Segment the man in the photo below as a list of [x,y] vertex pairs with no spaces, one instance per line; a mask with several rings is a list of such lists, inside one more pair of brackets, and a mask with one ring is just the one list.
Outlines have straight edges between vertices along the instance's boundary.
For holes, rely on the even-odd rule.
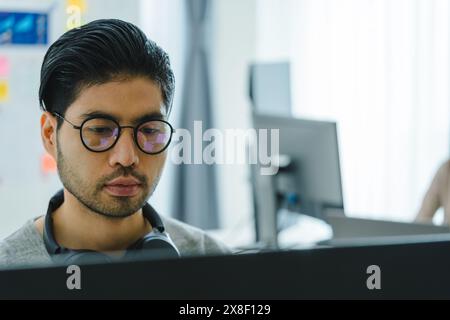
[[131,248],[137,250],[155,237],[175,249],[181,256],[191,254],[224,253],[229,250],[202,231],[170,218],[161,218],[161,229],[158,223],[159,216],[147,203],[158,183],[167,155],[167,148],[171,140],[173,129],[167,121],[174,93],[174,77],[167,54],[132,24],[118,20],[96,20],[65,33],[48,49],[42,65],[39,97],[43,113],[41,117],[41,135],[44,147],[55,160],[64,189],[50,200],[48,213],[30,221],[0,244],[0,265],[19,265],[41,262],[50,262],[61,253],[79,254],[84,252],[101,253],[113,259],[123,257]]

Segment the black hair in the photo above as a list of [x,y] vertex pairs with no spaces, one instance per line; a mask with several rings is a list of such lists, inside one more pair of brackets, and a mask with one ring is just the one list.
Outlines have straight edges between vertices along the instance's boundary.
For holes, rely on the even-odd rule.
[[[175,81],[174,76],[167,53],[145,35],[137,26],[121,20],[113,19],[100,19],[68,31],[49,47],[42,64],[39,94],[39,102],[42,110],[64,115],[67,109],[76,99],[82,89],[93,85],[102,84],[122,77],[139,76],[144,76],[158,84],[161,88],[164,104],[168,114],[170,111],[174,93]],[[58,118],[58,128],[62,121]]]

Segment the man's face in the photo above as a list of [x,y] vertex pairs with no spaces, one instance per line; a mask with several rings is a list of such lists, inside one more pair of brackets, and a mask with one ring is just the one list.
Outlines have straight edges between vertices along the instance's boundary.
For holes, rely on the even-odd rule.
[[[80,138],[80,131],[75,129],[68,122],[63,122],[57,135],[57,153],[56,158],[59,175],[65,188],[84,205],[96,213],[111,217],[126,217],[138,211],[145,203],[153,192],[159,180],[166,158],[166,151],[156,155],[145,154],[136,146],[133,136],[133,130],[129,128],[123,128],[120,137],[112,149],[98,153],[90,151],[84,147]],[[83,114],[94,112],[100,112],[114,117],[121,126],[129,125],[136,126],[136,120],[147,115],[159,115],[166,116],[160,87],[150,80],[138,77],[120,81],[113,81],[83,89],[74,103],[69,106],[64,117],[73,124],[80,126],[84,119]],[[106,185],[115,179],[121,177],[137,179],[140,184],[131,195],[119,196],[110,190]]]

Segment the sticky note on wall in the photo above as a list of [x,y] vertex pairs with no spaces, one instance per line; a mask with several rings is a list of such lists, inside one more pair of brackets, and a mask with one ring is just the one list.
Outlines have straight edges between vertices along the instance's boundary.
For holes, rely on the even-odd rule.
[[9,98],[9,83],[5,80],[0,80],[0,102],[4,102],[8,100]]
[[67,0],[67,7],[71,6],[75,6],[79,8],[79,9],[83,14],[86,10],[86,1],[84,0]]
[[0,77],[5,77],[9,75],[10,68],[9,67],[9,60],[8,58],[4,56],[0,56]]
[[55,161],[48,153],[44,153],[41,157],[41,171],[43,174],[47,174],[52,173],[57,171],[57,166]]

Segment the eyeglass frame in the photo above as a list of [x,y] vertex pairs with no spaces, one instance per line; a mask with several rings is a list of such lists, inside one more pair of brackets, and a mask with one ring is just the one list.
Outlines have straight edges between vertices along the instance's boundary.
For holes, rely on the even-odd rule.
[[[98,153],[105,152],[113,148],[116,144],[120,138],[122,132],[122,128],[129,128],[133,129],[133,136],[135,144],[143,153],[151,155],[155,155],[159,154],[163,152],[167,149],[171,142],[175,130],[169,122],[158,118],[152,119],[147,119],[139,123],[135,126],[120,126],[117,120],[109,117],[101,116],[92,116],[87,118],[82,122],[80,126],[75,125],[70,121],[66,119],[61,115],[57,112],[52,112],[52,114],[65,121],[69,123],[74,129],[79,130],[80,134],[80,139],[82,143],[86,149],[92,152]],[[113,122],[116,124],[119,131],[115,140],[111,146],[104,150],[93,150],[88,147],[83,139],[82,130],[84,123],[93,119],[105,119]],[[139,144],[137,140],[137,133],[138,129],[141,125],[151,121],[155,121],[162,122],[168,125],[170,129],[170,137],[166,145],[163,149],[159,151],[154,153],[150,153],[143,150]]]

